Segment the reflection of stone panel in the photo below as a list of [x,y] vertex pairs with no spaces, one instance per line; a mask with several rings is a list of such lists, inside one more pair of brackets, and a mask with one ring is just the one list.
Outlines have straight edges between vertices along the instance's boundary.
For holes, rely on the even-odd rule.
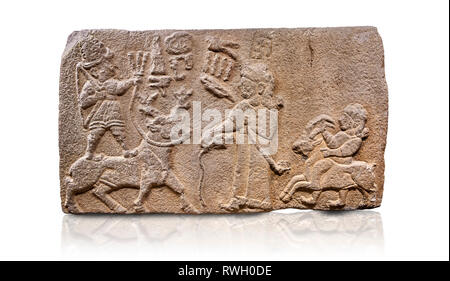
[[[285,258],[290,257],[307,257],[331,254],[340,257],[350,255],[376,256],[384,254],[384,238],[382,217],[379,213],[372,211],[356,211],[337,214],[320,212],[268,213],[255,216],[201,216],[191,217],[171,215],[135,216],[128,217],[120,216],[94,216],[84,217],[67,215],[63,217],[61,236],[62,254],[69,259],[79,256],[117,256],[124,258],[127,254],[132,258],[141,253],[147,257],[150,252],[159,258],[182,257],[193,252],[200,258],[210,258],[212,252],[217,252],[221,257],[244,258],[265,256]],[[124,252],[123,247],[133,250]],[[224,243],[234,247],[223,247]]]

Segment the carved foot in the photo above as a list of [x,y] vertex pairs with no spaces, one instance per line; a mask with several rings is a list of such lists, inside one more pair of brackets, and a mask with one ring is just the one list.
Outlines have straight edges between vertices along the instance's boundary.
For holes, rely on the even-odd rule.
[[293,196],[288,193],[286,193],[284,197],[280,199],[285,203],[287,203],[293,198],[291,197]]
[[242,204],[243,204],[242,199],[239,199],[235,197],[233,197],[229,202],[224,204],[220,204],[220,208],[228,211],[231,212],[238,210]]
[[370,195],[369,196],[369,202],[366,204],[369,206],[374,206],[376,203],[376,194],[374,193]]
[[265,210],[270,210],[272,207],[272,203],[271,205],[270,199],[264,199],[259,205],[258,207]]
[[127,212],[127,209],[120,205],[118,205],[114,207],[114,212],[119,213],[121,213],[122,214]]
[[196,209],[193,205],[189,204],[185,206],[182,209],[184,212],[189,213],[199,214],[200,212],[200,211]]
[[279,195],[278,197],[280,200],[284,200],[283,199],[287,194],[287,192],[283,190]]
[[145,212],[145,210],[144,206],[140,205],[135,205],[133,208],[136,213],[141,213]]
[[327,202],[327,206],[330,207],[343,207],[345,204],[342,200],[338,199],[334,200],[330,200]]
[[92,153],[86,153],[85,158],[88,160],[96,161],[97,162],[101,161],[104,157],[104,155],[103,154],[99,154],[95,155]]
[[280,160],[280,161],[276,163],[276,164],[273,168],[274,172],[278,175],[280,176],[287,172],[291,169],[290,164],[289,162],[284,160]]
[[128,150],[124,151],[123,156],[126,158],[131,158],[137,156],[138,152],[138,151],[137,147],[136,149]]
[[75,203],[68,203],[66,204],[65,205],[65,206],[67,209],[69,213],[78,213],[79,211],[79,210]]
[[310,197],[302,196],[300,198],[301,202],[307,205],[312,205],[316,204],[316,199],[311,196]]

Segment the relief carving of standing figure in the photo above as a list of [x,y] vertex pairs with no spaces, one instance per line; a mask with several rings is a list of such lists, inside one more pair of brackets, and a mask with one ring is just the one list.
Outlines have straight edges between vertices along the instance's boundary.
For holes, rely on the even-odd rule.
[[[167,187],[179,196],[182,211],[189,213],[195,213],[199,211],[185,197],[185,188],[174,173],[170,169],[169,160],[171,147],[181,143],[184,139],[177,139],[169,141],[160,141],[152,139],[154,132],[145,132],[136,122],[135,118],[129,119],[142,138],[140,144],[131,151],[126,149],[125,142],[125,121],[122,117],[119,96],[123,95],[135,84],[129,107],[129,117],[133,116],[134,103],[137,98],[137,84],[143,75],[147,58],[143,51],[138,51],[136,57],[136,64],[132,59],[134,53],[129,53],[131,67],[135,71],[135,78],[123,80],[115,79],[115,67],[111,61],[112,55],[111,51],[95,38],[91,37],[81,46],[82,63],[77,64],[77,73],[81,70],[87,79],[79,96],[80,111],[94,106],[84,121],[84,127],[89,130],[88,143],[85,155],[76,160],[70,167],[64,181],[66,187],[64,205],[70,213],[84,212],[83,208],[76,203],[75,196],[92,190],[92,194],[102,201],[109,210],[118,213],[129,213],[146,212],[144,201],[152,189],[156,188]],[[124,156],[94,156],[95,149],[101,138],[109,130],[124,150]],[[164,121],[163,126],[176,120],[178,109],[188,107],[188,97],[192,95],[192,91],[182,89],[174,94],[178,102],[172,109],[170,115],[166,116],[154,111],[143,111],[155,113],[155,119]],[[110,193],[123,188],[131,188],[140,190],[131,207],[127,206],[115,199]],[[150,102],[157,97],[152,95]],[[141,104],[140,111],[146,108]],[[79,80],[77,75],[77,86]]]
[[[259,110],[278,111],[283,106],[282,101],[273,91],[275,86],[273,74],[268,69],[267,65],[260,63],[253,64],[243,64],[241,67],[241,76],[238,86],[242,100],[234,105],[224,121],[210,131],[214,131],[218,128],[224,128],[224,131],[216,135],[208,142],[202,141],[203,152],[215,147],[220,147],[217,143],[223,144],[227,139],[233,139],[236,132],[242,132],[244,136],[248,138],[248,144],[237,144],[236,155],[236,161],[231,189],[231,197],[228,202],[220,205],[221,208],[228,211],[235,211],[243,208],[256,209],[270,209],[271,207],[269,180],[267,169],[268,168],[277,175],[281,175],[290,170],[289,164],[285,161],[275,161],[268,152],[258,141],[262,138],[269,142],[274,141],[277,124],[273,124],[276,128],[269,128],[269,136],[263,135],[258,127],[254,123],[250,125],[251,120]],[[257,186],[260,192],[260,198],[256,199],[253,189]],[[235,122],[235,118],[243,113],[243,122]]]
[[77,64],[77,86],[78,84],[78,74],[80,71],[86,76],[87,80],[84,84],[79,95],[79,105],[82,111],[93,107],[84,121],[84,127],[89,130],[87,141],[87,146],[85,155],[87,159],[97,161],[101,160],[101,156],[94,156],[96,148],[102,137],[106,131],[110,131],[123,150],[125,157],[136,156],[136,151],[129,151],[125,143],[125,121],[121,112],[119,97],[123,95],[134,85],[141,81],[138,76],[124,80],[115,79],[115,71],[117,67],[112,63],[113,52],[100,41],[91,37],[83,43],[81,47],[82,62]]
[[[350,189],[358,189],[363,195],[363,205],[367,199],[373,202],[376,189],[374,170],[376,164],[353,160],[353,156],[359,151],[364,139],[368,137],[369,131],[365,126],[367,118],[367,112],[362,105],[354,103],[347,106],[338,121],[340,130],[334,134],[327,130],[335,127],[335,121],[327,115],[320,115],[309,122],[302,136],[293,145],[293,151],[306,157],[304,174],[298,175],[293,177],[278,197],[286,203],[290,201],[294,193],[299,190],[313,191],[310,196],[301,196],[300,199],[304,204],[315,205],[323,190],[336,190],[340,193],[338,199],[326,202],[329,207],[342,207],[346,205],[346,199]],[[326,144],[318,152],[316,147],[322,143]],[[322,137],[317,139],[318,134]]]

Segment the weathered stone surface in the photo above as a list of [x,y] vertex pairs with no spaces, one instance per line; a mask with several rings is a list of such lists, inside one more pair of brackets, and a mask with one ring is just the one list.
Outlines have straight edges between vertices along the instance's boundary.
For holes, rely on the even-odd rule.
[[85,30],[70,35],[61,60],[59,138],[62,211],[73,213],[198,213],[256,212],[287,208],[344,209],[372,208],[381,205],[384,177],[384,161],[388,116],[388,98],[384,72],[384,58],[381,38],[374,27],[340,28],[152,31]]

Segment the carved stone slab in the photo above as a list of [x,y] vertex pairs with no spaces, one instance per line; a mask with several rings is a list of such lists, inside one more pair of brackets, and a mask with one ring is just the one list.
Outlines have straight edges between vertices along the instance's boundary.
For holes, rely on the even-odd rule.
[[71,33],[62,57],[60,82],[59,127],[60,173],[62,210],[71,213],[212,213],[257,212],[288,208],[337,210],[380,207],[383,192],[384,162],[388,116],[388,97],[384,71],[384,56],[381,38],[374,27],[335,28],[150,31],[86,30]]

